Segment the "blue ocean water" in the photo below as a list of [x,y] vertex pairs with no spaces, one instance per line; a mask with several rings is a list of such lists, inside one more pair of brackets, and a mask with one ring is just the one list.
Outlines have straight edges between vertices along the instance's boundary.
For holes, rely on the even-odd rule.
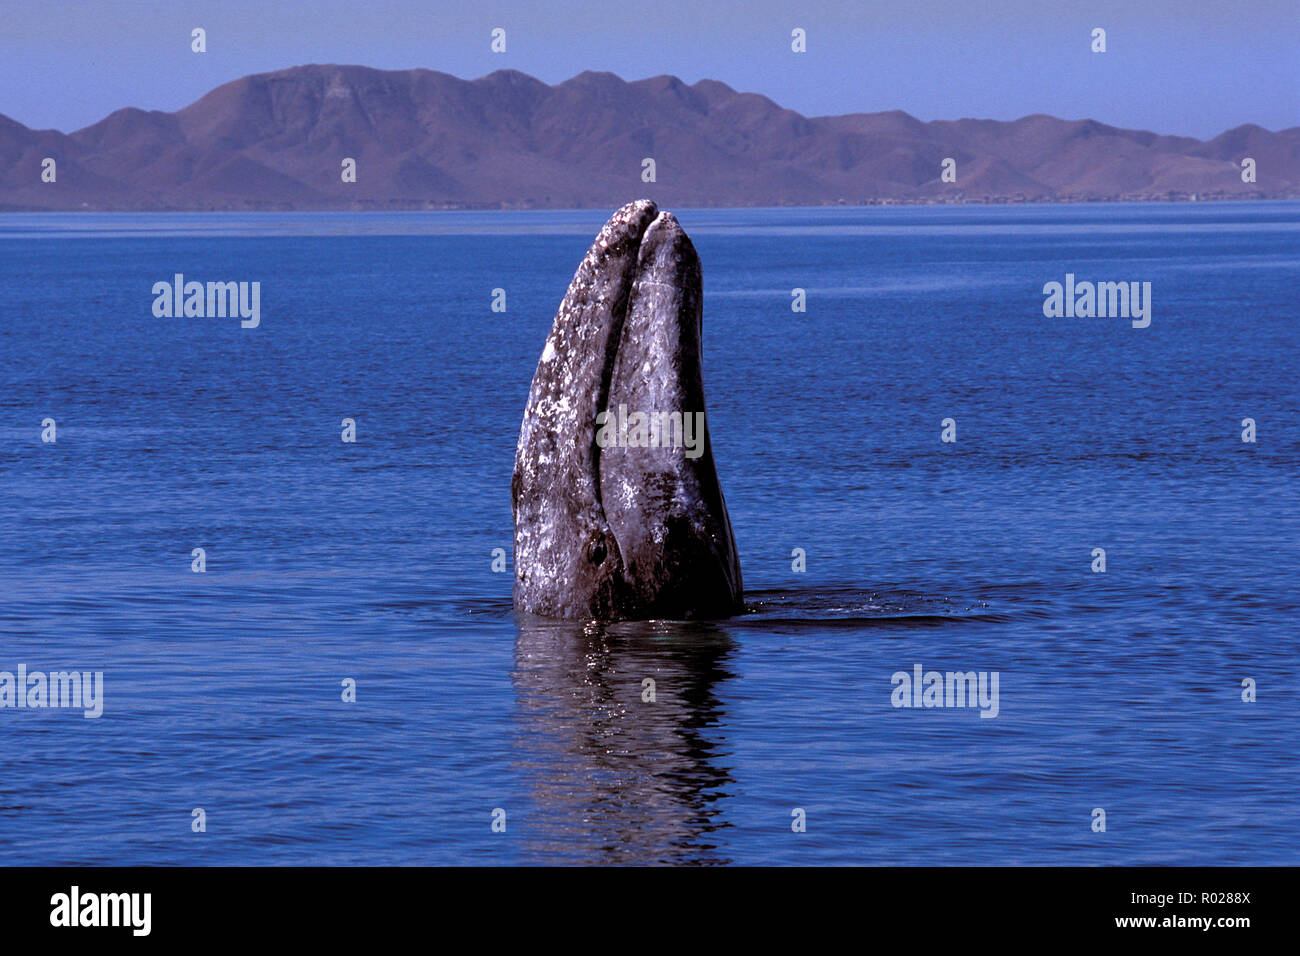
[[[705,363],[710,429],[747,584],[748,614],[718,623],[567,624],[515,618],[509,573],[493,573],[493,548],[511,549],[510,472],[523,403],[552,315],[605,212],[195,215],[3,215],[0,228],[0,669],[103,671],[104,713],[0,708],[0,864],[502,864],[531,863],[948,864],[1300,864],[1298,616],[1300,408],[1300,203],[676,211],[705,264]],[[236,318],[154,318],[152,286],[179,273],[200,281],[261,281],[261,327],[244,330]],[[1076,279],[1152,283],[1151,327],[1116,318],[1044,318],[1042,285]],[[925,670],[999,673],[998,717],[970,708],[894,708],[892,674]],[[791,312],[793,288],[807,289],[807,313]],[[340,441],[342,418],[356,419],[357,442]],[[507,290],[507,312],[490,310],[494,288]],[[1242,442],[1242,419],[1256,420],[1258,441]],[[955,419],[957,442],[940,441],[943,419]],[[57,442],[42,442],[43,419],[56,420]],[[1093,573],[1093,548],[1105,548],[1106,573]],[[196,547],[206,549],[206,572],[190,571]]]

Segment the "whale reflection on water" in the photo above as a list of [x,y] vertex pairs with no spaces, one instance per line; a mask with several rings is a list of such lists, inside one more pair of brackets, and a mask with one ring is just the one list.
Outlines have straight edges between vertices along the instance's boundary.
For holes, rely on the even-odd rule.
[[613,624],[549,620],[519,614],[513,679],[518,698],[514,743],[517,763],[545,820],[521,829],[526,863],[717,864],[729,862],[710,835],[727,824],[720,819],[721,805],[734,783],[725,765],[727,755],[715,738],[723,715],[716,687],[734,676],[727,666],[735,645],[725,627],[703,622],[628,622]]

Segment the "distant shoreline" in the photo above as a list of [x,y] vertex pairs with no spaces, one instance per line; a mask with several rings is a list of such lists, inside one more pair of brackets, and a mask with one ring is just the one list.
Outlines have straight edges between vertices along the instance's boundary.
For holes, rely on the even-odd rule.
[[[756,203],[751,205],[723,204],[714,205],[692,204],[680,208],[704,210],[737,210],[854,209],[904,207],[1082,206],[1089,205],[1185,205],[1300,201],[1300,193],[1279,195],[1235,195],[1160,197],[1094,197],[1074,199],[1025,199],[992,197],[968,200],[888,199],[853,202],[784,204]],[[295,213],[360,213],[373,214],[415,212],[597,212],[618,207],[616,203],[554,206],[502,204],[444,204],[375,206],[239,206],[208,208],[177,207],[87,208],[75,209],[40,207],[17,207],[0,204],[0,215],[39,214],[272,214]]]

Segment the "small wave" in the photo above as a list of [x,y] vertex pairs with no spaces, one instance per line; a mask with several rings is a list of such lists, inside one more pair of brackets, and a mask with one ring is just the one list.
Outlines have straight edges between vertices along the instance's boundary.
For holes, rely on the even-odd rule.
[[793,626],[811,625],[821,627],[860,626],[939,626],[961,620],[970,621],[1000,622],[1010,620],[1010,615],[993,611],[988,601],[973,598],[930,595],[908,590],[877,590],[845,586],[773,589],[747,592],[745,612],[737,621],[764,626]]
[[[846,586],[754,590],[746,592],[744,610],[736,616],[711,622],[679,622],[684,623],[764,627],[781,626],[851,627],[874,626],[942,626],[958,621],[1007,622],[1013,620],[1012,614],[994,610],[989,601],[970,597],[938,596],[907,590],[878,590]],[[507,619],[515,615],[510,598],[495,597],[463,600],[456,604],[457,612],[467,617]],[[385,607],[419,607],[422,602],[388,602]],[[545,626],[545,620],[528,617],[531,626]]]

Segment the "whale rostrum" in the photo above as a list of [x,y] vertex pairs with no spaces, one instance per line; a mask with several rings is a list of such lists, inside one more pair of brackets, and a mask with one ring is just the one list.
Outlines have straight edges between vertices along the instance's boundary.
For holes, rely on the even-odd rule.
[[714,618],[735,614],[742,606],[742,578],[732,530],[717,475],[706,421],[701,359],[702,277],[699,256],[675,217],[643,199],[622,207],[604,225],[579,267],[560,306],[533,378],[519,436],[512,483],[515,609],[547,617],[596,620]]

